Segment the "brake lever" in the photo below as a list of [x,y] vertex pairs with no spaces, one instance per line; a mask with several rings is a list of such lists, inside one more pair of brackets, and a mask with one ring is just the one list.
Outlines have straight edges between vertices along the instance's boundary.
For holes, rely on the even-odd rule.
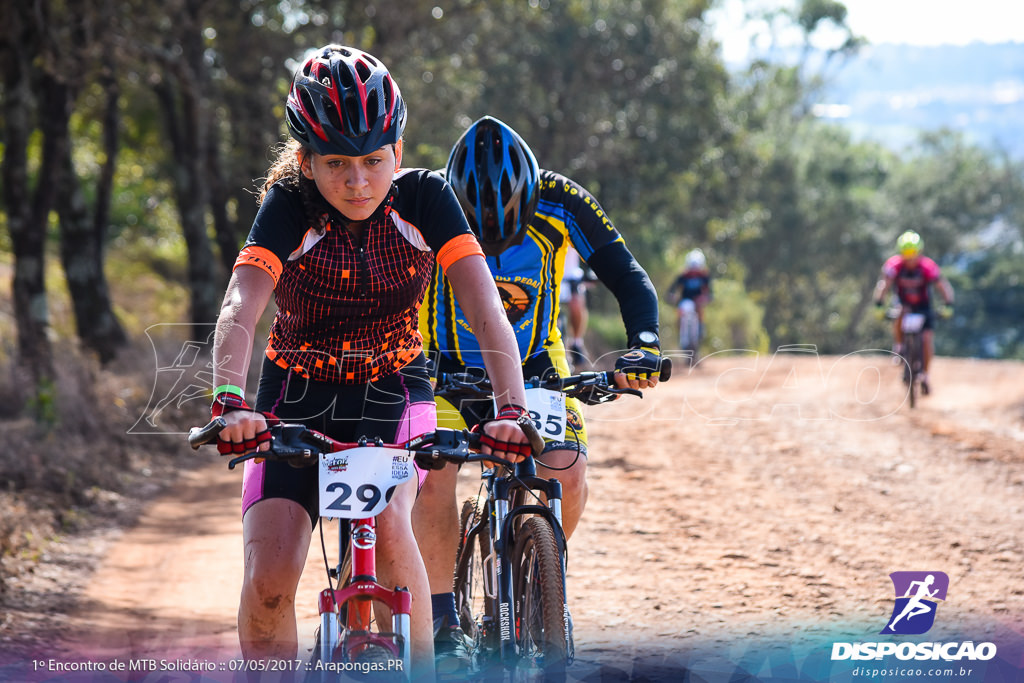
[[237,456],[228,461],[228,470],[233,470],[237,464],[259,457],[258,451],[252,451],[252,452]]

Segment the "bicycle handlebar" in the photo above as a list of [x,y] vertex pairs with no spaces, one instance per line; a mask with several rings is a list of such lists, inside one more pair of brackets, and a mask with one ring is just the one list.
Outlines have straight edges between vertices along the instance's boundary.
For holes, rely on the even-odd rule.
[[[625,394],[643,397],[641,390],[617,387],[614,378],[616,370],[590,371],[564,377],[550,375],[542,380],[536,376],[525,381],[526,388],[541,388],[560,392],[569,397],[578,398],[588,405],[594,405],[612,401]],[[468,393],[488,397],[492,392],[491,383],[484,374],[471,372],[455,373],[439,372],[435,394],[445,397]],[[659,381],[667,381],[671,378],[672,368],[671,359],[664,356],[661,360]]]
[[[448,462],[462,463],[488,461],[514,467],[514,461],[489,454],[479,453],[481,434],[468,431],[440,428],[417,437],[404,444],[371,443],[364,439],[354,443],[339,442],[301,424],[281,423],[270,427],[271,438],[269,450],[253,451],[232,458],[228,464],[230,470],[243,461],[257,458],[288,463],[296,467],[311,466],[324,454],[369,445],[403,450],[413,455],[418,465],[426,469],[440,469]],[[193,450],[198,450],[202,445],[216,444],[219,433],[227,426],[223,417],[217,417],[203,427],[194,427],[189,432],[188,441]],[[525,416],[516,420],[529,439],[535,456],[543,450],[544,442],[531,421]]]

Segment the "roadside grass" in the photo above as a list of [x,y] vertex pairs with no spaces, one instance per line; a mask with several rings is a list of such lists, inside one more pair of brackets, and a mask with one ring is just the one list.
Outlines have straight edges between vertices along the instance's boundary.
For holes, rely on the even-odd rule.
[[50,386],[34,387],[26,371],[17,365],[17,342],[11,290],[13,256],[0,250],[0,428],[5,444],[0,451],[0,605],[14,575],[32,571],[50,543],[59,543],[68,535],[99,525],[127,524],[125,497],[153,494],[181,469],[195,467],[201,462],[184,444],[180,433],[208,418],[208,402],[204,396],[162,413],[159,429],[144,433],[131,432],[160,388],[159,358],[173,357],[183,342],[172,335],[155,336],[146,332],[158,324],[175,323],[167,329],[188,330],[188,293],[184,282],[183,249],[176,244],[141,241],[113,245],[107,259],[107,272],[115,310],[130,339],[130,345],[105,367],[77,344],[71,302],[58,257],[48,258],[46,277],[55,377]]

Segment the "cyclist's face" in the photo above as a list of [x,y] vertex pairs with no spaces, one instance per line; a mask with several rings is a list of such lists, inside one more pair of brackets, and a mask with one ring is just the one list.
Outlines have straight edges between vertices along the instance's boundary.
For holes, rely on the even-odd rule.
[[323,156],[313,153],[306,154],[301,160],[302,171],[306,177],[314,180],[320,192],[328,202],[351,221],[362,221],[370,217],[385,198],[390,190],[394,174],[401,160],[401,141],[396,145],[383,147],[367,155],[354,157],[341,155],[329,155]]

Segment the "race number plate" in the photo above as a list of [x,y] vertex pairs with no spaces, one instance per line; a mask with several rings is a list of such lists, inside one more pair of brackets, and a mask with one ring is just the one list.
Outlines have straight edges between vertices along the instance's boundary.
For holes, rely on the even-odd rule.
[[902,320],[902,331],[912,333],[920,332],[923,328],[927,316],[923,313],[904,313]]
[[532,388],[526,390],[527,406],[530,417],[538,431],[545,439],[558,440],[564,440],[566,433],[566,415],[565,396],[560,392],[539,388]]
[[319,514],[324,517],[354,519],[373,517],[379,514],[387,507],[397,486],[415,475],[413,458],[404,451],[392,448],[372,447],[362,447],[321,455],[319,465]]

